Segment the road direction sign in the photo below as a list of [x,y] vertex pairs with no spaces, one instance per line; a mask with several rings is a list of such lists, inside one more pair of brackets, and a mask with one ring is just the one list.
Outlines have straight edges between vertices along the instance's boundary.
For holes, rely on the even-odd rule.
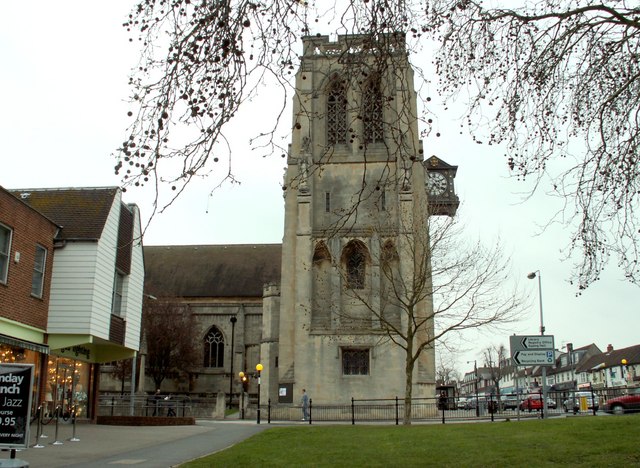
[[529,350],[527,351],[516,351],[512,357],[515,365],[518,366],[545,365],[553,365],[554,361],[554,350]]
[[512,335],[510,338],[510,344],[512,356],[515,351],[531,350],[554,350],[554,335],[530,335],[524,336]]
[[535,365],[550,366],[554,364],[555,356],[554,335],[527,335],[523,336],[513,335],[510,338],[510,344],[511,356],[516,366],[526,366]]

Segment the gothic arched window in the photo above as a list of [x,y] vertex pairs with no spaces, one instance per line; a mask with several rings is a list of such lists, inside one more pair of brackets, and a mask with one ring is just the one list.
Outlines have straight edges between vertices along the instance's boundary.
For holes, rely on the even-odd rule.
[[345,248],[343,255],[343,260],[346,273],[346,277],[347,287],[351,289],[364,289],[366,282],[366,269],[368,257],[366,247],[359,241],[353,242],[352,240]]
[[206,335],[204,341],[204,367],[224,367],[224,338],[221,332],[217,327],[213,326]]
[[363,126],[363,137],[365,143],[378,143],[383,141],[383,98],[380,85],[380,80],[377,78],[372,78],[366,85],[363,92],[362,110]]
[[342,82],[335,75],[327,91],[327,139],[329,145],[342,144],[346,143],[347,127],[347,107],[346,90]]

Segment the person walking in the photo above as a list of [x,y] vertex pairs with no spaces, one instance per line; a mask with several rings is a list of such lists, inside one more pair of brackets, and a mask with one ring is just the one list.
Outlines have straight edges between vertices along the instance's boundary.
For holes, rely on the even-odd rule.
[[306,392],[306,389],[303,388],[302,391],[301,403],[302,409],[302,413],[303,417],[302,420],[304,421],[308,420],[309,416],[309,398]]

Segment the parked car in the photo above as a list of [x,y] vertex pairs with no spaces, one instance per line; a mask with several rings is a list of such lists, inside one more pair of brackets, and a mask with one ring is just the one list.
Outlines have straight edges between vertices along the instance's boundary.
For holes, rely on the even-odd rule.
[[557,409],[557,403],[555,399],[548,397],[547,400],[547,408],[550,409]]
[[580,403],[582,398],[586,398],[587,408],[591,410],[595,408],[596,412],[599,408],[599,400],[597,395],[589,391],[580,391],[576,392],[568,398],[564,400],[563,404],[563,408],[565,412],[571,411],[577,413],[580,409]]
[[542,410],[543,406],[543,402],[541,394],[529,394],[520,404],[520,410],[523,411],[527,410],[530,412],[534,410],[538,411]]
[[640,388],[636,388],[630,389],[628,394],[608,400],[605,405],[605,411],[609,413],[618,414],[623,414],[626,412],[636,412],[640,411]]
[[502,395],[500,399],[501,405],[503,410],[514,409],[516,409],[518,405],[518,400],[517,395],[507,394],[509,395]]

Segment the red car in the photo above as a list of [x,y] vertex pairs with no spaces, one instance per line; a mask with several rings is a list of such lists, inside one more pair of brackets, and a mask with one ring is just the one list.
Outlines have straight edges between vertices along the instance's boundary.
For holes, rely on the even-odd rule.
[[626,395],[610,399],[605,403],[605,411],[609,413],[618,414],[623,414],[626,412],[640,412],[640,388],[636,388],[630,389],[628,394]]
[[520,410],[523,411],[527,410],[530,412],[534,410],[539,411],[543,409],[543,402],[542,398],[540,394],[531,394],[520,403]]

